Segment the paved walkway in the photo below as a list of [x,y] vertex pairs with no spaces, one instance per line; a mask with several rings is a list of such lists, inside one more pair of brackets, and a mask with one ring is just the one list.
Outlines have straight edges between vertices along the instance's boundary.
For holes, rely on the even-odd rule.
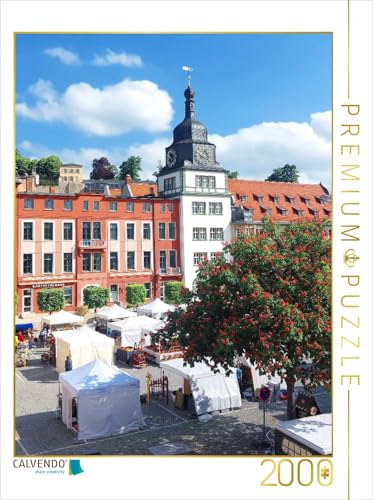
[[[68,430],[58,417],[57,406],[57,395],[59,391],[58,374],[52,366],[41,362],[40,355],[44,349],[33,349],[28,366],[16,369],[16,455],[87,455],[92,454],[115,455],[151,455],[150,448],[171,443],[179,443],[191,450],[187,454],[196,455],[240,455],[263,454],[264,449],[257,445],[262,437],[262,425],[263,413],[258,407],[258,403],[243,401],[242,407],[238,410],[214,415],[208,422],[201,422],[189,412],[175,409],[171,401],[168,406],[162,400],[153,400],[150,404],[144,403],[142,407],[146,428],[123,435],[87,441],[79,441],[74,433]],[[286,419],[286,402],[277,402],[266,413],[266,421],[267,431],[275,426],[277,421]],[[150,366],[141,370],[132,368],[120,363],[118,367],[139,378],[141,382],[141,392],[145,393],[145,378],[148,370],[157,378],[160,374],[160,367]],[[180,379],[170,376],[170,390],[177,389],[180,385]]]

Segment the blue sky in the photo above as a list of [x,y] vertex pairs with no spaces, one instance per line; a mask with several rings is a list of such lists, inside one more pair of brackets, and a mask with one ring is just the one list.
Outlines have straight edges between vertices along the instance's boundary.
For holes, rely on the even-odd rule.
[[330,187],[331,167],[330,128],[331,120],[331,35],[314,34],[270,35],[261,34],[223,35],[34,35],[16,36],[16,58],[17,146],[24,155],[35,158],[57,153],[63,162],[83,163],[88,176],[94,157],[105,156],[117,166],[131,154],[143,156],[143,178],[151,178],[159,162],[164,162],[164,147],[172,143],[172,129],[183,119],[186,76],[180,66],[192,66],[192,86],[196,92],[196,117],[208,127],[210,141],[217,145],[217,159],[229,170],[239,170],[240,177],[262,180],[276,168],[288,163],[296,163],[303,182],[321,182]]

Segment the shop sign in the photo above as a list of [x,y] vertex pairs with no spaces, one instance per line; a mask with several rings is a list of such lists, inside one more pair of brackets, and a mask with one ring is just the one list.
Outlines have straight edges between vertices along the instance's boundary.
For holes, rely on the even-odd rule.
[[38,284],[34,284],[33,283],[32,288],[60,288],[64,287],[64,283],[39,283]]

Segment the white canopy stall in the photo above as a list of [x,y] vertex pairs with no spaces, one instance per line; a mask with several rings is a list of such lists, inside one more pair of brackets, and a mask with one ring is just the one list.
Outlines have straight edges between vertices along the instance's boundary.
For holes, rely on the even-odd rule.
[[123,319],[136,316],[136,313],[124,308],[123,308],[116,304],[110,307],[106,307],[102,309],[96,313],[96,317],[108,321],[120,320]]
[[63,310],[62,310],[55,313],[41,317],[42,324],[45,323],[51,326],[71,325],[78,324],[84,324],[84,318],[80,316],[71,313]]
[[198,362],[192,367],[188,364],[184,366],[184,360],[180,358],[167,361],[161,362],[160,367],[165,370],[168,370],[190,381],[191,389],[194,401],[195,410],[198,416],[208,412],[226,409],[231,409],[241,407],[242,403],[237,377],[234,368],[232,368],[232,373],[227,377],[224,369],[220,368],[218,373],[214,373],[206,363]]
[[62,399],[62,420],[69,429],[73,429],[72,401],[76,397],[78,439],[90,439],[124,433],[133,430],[137,430],[145,425],[141,409],[140,396],[140,381],[115,367],[107,365],[99,360],[95,360],[79,368],[60,374],[59,379],[61,385]]
[[164,322],[145,316],[137,316],[135,317],[131,317],[119,322],[114,322],[110,325],[113,330],[121,331],[121,343],[122,347],[133,346],[137,343],[138,344],[143,337],[145,340],[145,345],[151,345],[151,333],[156,331],[164,326]]
[[144,305],[137,308],[137,314],[140,316],[144,315],[156,319],[163,319],[164,315],[170,312],[174,311],[174,306],[167,304],[157,297],[155,300],[149,303]]
[[109,365],[113,364],[114,340],[93,330],[86,325],[76,330],[63,331],[54,333],[56,340],[56,368],[57,372],[63,372],[65,369],[64,363],[67,355],[71,356],[73,368],[77,368],[88,363],[93,360],[99,359]]

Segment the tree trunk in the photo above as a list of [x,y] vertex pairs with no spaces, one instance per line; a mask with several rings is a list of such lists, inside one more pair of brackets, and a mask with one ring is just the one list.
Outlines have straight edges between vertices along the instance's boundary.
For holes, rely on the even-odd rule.
[[287,407],[287,416],[288,420],[294,419],[296,417],[295,412],[294,390],[294,387],[295,383],[293,377],[287,377],[286,380],[288,394]]

